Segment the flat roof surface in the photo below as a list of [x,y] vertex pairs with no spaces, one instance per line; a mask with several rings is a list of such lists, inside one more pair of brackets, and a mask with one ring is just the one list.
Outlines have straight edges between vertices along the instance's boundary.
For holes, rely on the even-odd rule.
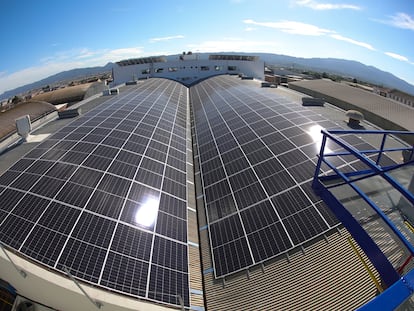
[[288,85],[297,86],[321,93],[327,96],[335,98],[341,101],[349,103],[375,114],[394,123],[399,125],[409,131],[414,131],[414,109],[410,107],[376,94],[343,84],[331,81],[331,80],[320,79],[318,80],[313,80],[299,81],[290,83]]

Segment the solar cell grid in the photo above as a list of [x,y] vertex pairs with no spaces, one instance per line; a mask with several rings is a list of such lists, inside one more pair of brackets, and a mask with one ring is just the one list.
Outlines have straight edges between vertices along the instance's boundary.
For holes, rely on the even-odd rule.
[[72,208],[66,205],[61,204],[56,202],[52,202],[45,211],[42,215],[39,220],[39,224],[50,229],[63,234],[68,235],[72,229],[80,213],[79,209]]
[[102,270],[103,264],[105,258],[106,250],[102,248],[70,238],[65,246],[59,260],[55,265],[56,268],[60,270],[64,270],[64,266],[68,268],[72,275],[79,277],[89,282],[98,283],[100,272]]
[[68,180],[76,170],[76,166],[64,163],[58,163],[60,162],[56,163],[46,172],[47,176],[52,177],[63,180]]
[[[108,172],[112,174],[117,176],[126,178],[131,179],[135,176],[136,166],[130,165],[123,162],[114,160],[108,170]],[[88,185],[93,187],[95,186],[93,185]]]
[[67,152],[64,150],[58,150],[50,149],[49,151],[43,154],[41,158],[47,160],[53,161],[57,161]]
[[36,160],[38,161],[33,162],[31,166],[27,168],[26,172],[37,174],[41,175],[51,167],[52,167],[54,163],[50,161]]
[[178,160],[182,162],[185,162],[186,160],[186,156],[185,149],[181,148],[180,149],[180,150],[174,148],[170,148],[169,151],[169,157],[173,157]]
[[315,165],[312,161],[308,160],[306,161],[301,163],[295,166],[292,166],[289,170],[291,173],[294,179],[299,183],[307,180],[312,179],[312,172],[314,172]]
[[16,249],[19,249],[21,245],[27,236],[34,224],[32,222],[25,220],[20,217],[10,214],[1,222],[0,228],[0,238],[2,242]]
[[164,168],[165,165],[162,163],[154,160],[147,157],[143,157],[142,160],[141,166],[140,167],[148,170],[161,175],[163,174]]
[[[204,188],[204,198],[209,225],[212,251],[216,276],[220,277],[273,257],[303,242],[309,236],[315,236],[329,229],[325,221],[299,187],[299,183],[312,178],[313,174],[308,169],[315,164],[308,157],[311,148],[301,150],[296,147],[314,143],[311,136],[306,133],[305,126],[296,126],[304,124],[309,127],[311,113],[299,103],[289,101],[276,95],[265,94],[244,85],[229,77],[220,76],[203,81],[192,88],[190,94],[193,109],[202,181]],[[238,210],[243,222],[238,224],[241,235],[235,238],[225,231],[221,232],[217,226],[225,220],[239,215]],[[299,237],[292,241],[283,222],[286,218],[299,222],[295,217],[299,217],[309,229],[303,229]],[[295,189],[297,197],[290,198],[286,201],[275,201],[279,194]],[[220,157],[207,146],[214,141],[220,153]],[[296,216],[298,212],[305,210],[313,211],[317,214],[304,215]],[[275,207],[284,213],[281,220],[275,211]],[[307,223],[315,220],[315,225]],[[240,247],[233,247],[238,243]],[[225,237],[230,236],[230,240]]]
[[68,152],[64,154],[60,160],[61,162],[78,165],[84,162],[84,161],[88,156],[88,154],[84,153],[69,151]]
[[237,214],[221,219],[218,221],[210,224],[209,229],[212,237],[213,247],[217,247],[244,236],[243,228],[238,214]]
[[295,147],[289,140],[285,139],[268,145],[268,148],[276,155],[289,151],[295,148]]
[[282,130],[286,128],[288,128],[294,126],[294,123],[285,119],[286,120],[281,120],[276,122],[272,122],[272,126],[276,128],[277,129]]
[[96,190],[86,205],[86,209],[104,216],[110,217],[114,219],[117,219],[120,213],[125,199],[121,197],[110,194],[102,191]]
[[53,139],[50,139],[46,140],[40,143],[37,147],[37,148],[32,150],[32,151],[38,149],[49,149],[49,148],[54,146],[58,141],[58,140]]
[[163,183],[162,190],[166,192],[184,200],[186,199],[186,186],[178,183],[168,178],[164,178]]
[[296,117],[298,118],[294,118],[290,119],[294,124],[299,126],[313,122],[308,118],[306,117]]
[[189,306],[190,303],[189,298],[189,291],[188,274],[175,271],[165,268],[152,265],[151,270],[149,286],[148,297],[154,299],[177,305],[181,304],[178,295],[183,301],[185,306]]
[[291,248],[292,244],[285,230],[282,226],[280,222],[276,222],[272,224],[248,235],[248,239],[251,241],[252,252],[254,256],[255,261],[258,262],[265,260],[273,256],[281,253]]
[[96,169],[102,171],[106,171],[110,164],[111,164],[112,160],[108,158],[102,157],[96,155],[90,154],[82,164],[84,166],[90,168]]
[[108,146],[100,145],[101,146],[97,146],[97,147],[93,152],[93,154],[103,157],[109,158],[110,159],[114,158],[117,154],[119,150]]
[[62,135],[61,137],[55,137],[58,138],[64,138],[65,140],[72,141],[76,142],[84,138],[85,137],[83,133],[75,132],[73,134],[73,132],[66,135]]
[[226,178],[226,174],[222,167],[218,167],[216,170],[210,171],[207,173],[203,174],[203,178],[204,186],[207,187],[214,183],[221,181],[221,180]]
[[162,180],[162,176],[142,168],[140,168],[137,173],[135,177],[135,180],[139,182],[150,186],[155,188],[159,188],[161,186]]
[[281,171],[285,169],[284,168],[280,162],[275,158],[272,158],[255,165],[254,169],[260,180],[264,179]]
[[267,198],[267,195],[259,182],[255,182],[255,183],[249,185],[249,186],[242,189],[234,193],[235,198],[239,209],[247,208],[248,207],[253,204],[257,202],[259,202]]
[[129,188],[130,183],[131,182],[126,179],[109,174],[105,174],[101,180],[97,188],[98,189],[121,197],[125,197],[127,193]]
[[58,179],[45,176],[42,176],[37,182],[31,189],[31,192],[50,198],[53,198],[64,184],[64,181]]
[[311,204],[310,200],[306,196],[304,192],[299,188],[294,188],[290,190],[282,193],[272,198],[272,201],[278,212],[280,217],[284,218],[288,216],[306,208],[310,206]]
[[187,227],[186,220],[161,212],[159,212],[157,220],[156,232],[170,238],[183,242],[187,242]]
[[186,210],[187,210],[185,201],[179,199],[169,195],[162,193],[160,198],[159,209],[159,210],[183,219],[186,219]]
[[[6,171],[3,175],[0,176],[0,185],[8,185],[12,183],[20,174],[20,172],[14,171],[8,170],[10,171]],[[1,193],[1,189],[3,189],[1,186],[0,191]]]
[[290,137],[290,140],[296,145],[294,146],[300,147],[308,144],[313,142],[314,141],[312,137],[309,134],[306,133],[292,137]]
[[320,232],[322,232],[328,228],[327,226],[320,216],[313,207],[312,207],[299,211],[298,213],[288,217],[284,220],[287,230],[292,239],[295,244],[298,244],[305,241],[310,239],[316,235]]
[[50,135],[50,139],[58,140],[65,137],[66,135],[67,137],[67,133],[62,132],[58,132],[56,133],[51,136]]
[[232,195],[228,195],[211,202],[209,202],[206,207],[208,219],[210,223],[219,219],[223,218],[236,212],[237,210],[235,202]]
[[246,187],[258,181],[257,177],[252,169],[249,168],[239,173],[231,176],[229,179],[233,191],[237,191]]
[[41,226],[35,226],[33,230],[28,237],[25,243],[21,246],[21,251],[27,255],[51,267],[53,267],[65,242],[67,238],[65,235],[53,231]]
[[126,293],[143,297],[145,297],[149,263],[148,263],[125,256],[111,252],[109,253],[100,283],[102,285]]
[[99,216],[85,212],[83,212],[72,232],[72,237],[85,242],[105,248],[109,245],[112,234],[115,227],[115,222]]
[[266,160],[272,158],[273,156],[272,152],[266,147],[259,149],[247,154],[246,156],[251,164],[252,165],[254,165]]
[[29,153],[24,156],[27,158],[36,159],[41,157],[47,150],[48,149],[35,149],[29,152]]
[[152,261],[155,264],[169,268],[175,270],[183,272],[188,272],[188,267],[187,262],[185,259],[187,256],[187,246],[183,244],[167,239],[163,238],[159,236],[155,236]]
[[205,193],[206,201],[209,202],[216,200],[230,193],[231,193],[228,181],[226,179],[211,185],[211,186],[205,188]]
[[32,174],[26,173],[22,173],[11,185],[11,187],[17,188],[23,190],[29,190],[33,185],[33,184],[37,182],[39,178],[39,175]]
[[149,157],[161,162],[165,162],[165,161],[167,157],[167,153],[159,150],[148,147],[145,151],[145,156]]
[[0,209],[7,212],[11,211],[19,201],[23,198],[24,194],[23,192],[11,189],[6,189],[2,187],[1,189],[0,187],[0,200],[4,203],[0,205]]
[[152,241],[153,239],[153,234],[148,232],[137,229],[120,223],[117,228],[111,246],[111,250],[118,253],[137,259],[143,260],[149,262],[150,258]]
[[245,228],[247,234],[254,232],[271,224],[280,221],[280,220],[269,201],[264,201],[250,208],[244,210],[240,212]]
[[278,159],[282,164],[285,168],[287,168],[305,161],[309,158],[299,150],[298,149],[294,149],[292,150],[287,152],[279,156],[278,155]]
[[214,255],[215,269],[217,275],[225,275],[239,270],[249,266],[253,264],[253,261],[251,257],[246,238],[243,237],[241,238],[215,248],[213,252]]
[[103,172],[83,167],[78,167],[74,174],[70,177],[70,181],[76,183],[87,186],[93,188],[96,186],[102,177],[103,176]]

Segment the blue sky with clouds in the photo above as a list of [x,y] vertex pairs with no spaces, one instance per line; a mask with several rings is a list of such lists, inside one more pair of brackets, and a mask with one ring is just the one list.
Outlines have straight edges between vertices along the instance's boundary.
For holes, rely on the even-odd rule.
[[36,81],[61,71],[82,67],[104,65],[110,61],[143,56],[176,54],[184,51],[203,52],[237,51],[248,52],[266,52],[299,57],[330,57],[356,60],[392,73],[414,85],[414,3],[410,0],[377,1],[335,0],[169,0],[148,1],[134,0],[82,0],[61,1],[41,0],[6,0],[1,2],[0,32],[2,40],[0,52],[0,94],[7,90]]

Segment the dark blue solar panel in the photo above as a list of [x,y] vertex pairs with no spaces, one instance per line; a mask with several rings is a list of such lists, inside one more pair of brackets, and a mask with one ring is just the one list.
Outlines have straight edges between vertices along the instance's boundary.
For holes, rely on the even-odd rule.
[[[316,205],[319,200],[301,191],[300,184],[309,181],[313,176],[315,155],[313,150],[300,149],[303,145],[313,143],[313,138],[299,125],[312,124],[308,111],[298,103],[289,103],[289,108],[285,99],[274,94],[265,94],[230,77],[220,76],[201,82],[192,88],[190,94],[193,109],[196,139],[198,146],[198,156],[200,174],[203,186],[204,204],[208,218],[212,251],[216,276],[221,277],[274,257],[328,230],[337,223],[322,207],[319,213]],[[295,235],[292,230],[298,231]]]
[[188,281],[186,159],[186,97],[179,95],[186,91],[183,85],[171,81],[154,79],[147,81],[128,91],[125,96],[110,99],[68,125],[29,152],[0,177],[0,238],[3,243],[54,269],[63,270],[66,266],[72,275],[85,281],[127,294],[178,305],[177,295],[181,295],[186,307],[190,306]]

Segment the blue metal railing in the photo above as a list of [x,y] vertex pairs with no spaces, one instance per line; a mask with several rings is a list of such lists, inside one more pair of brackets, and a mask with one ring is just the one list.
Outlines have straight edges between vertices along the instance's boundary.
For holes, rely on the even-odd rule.
[[[315,191],[328,205],[337,217],[344,225],[358,243],[379,273],[383,283],[388,289],[378,297],[364,307],[363,310],[372,310],[388,306],[393,309],[407,299],[414,291],[414,270],[401,278],[398,272],[391,264],[385,255],[359,222],[334,194],[333,190],[343,186],[354,191],[372,210],[385,224],[401,242],[411,255],[414,255],[414,247],[391,220],[387,216],[381,208],[358,186],[357,182],[363,181],[376,176],[380,176],[414,207],[414,194],[400,184],[390,173],[398,169],[414,164],[414,146],[408,147],[401,142],[401,147],[386,148],[386,144],[391,136],[414,135],[414,132],[393,131],[339,130],[322,130],[323,137],[321,147],[312,185]],[[345,141],[341,136],[351,134],[360,136],[367,135],[380,135],[380,143],[377,149],[359,150]],[[363,169],[347,172],[333,164],[331,160],[340,156],[349,156],[361,164]],[[382,166],[380,164],[386,153],[397,153],[395,152],[408,153],[412,155],[402,163],[389,164]],[[340,151],[336,152],[326,152],[328,142],[332,145],[339,147]],[[329,169],[328,173],[321,174],[321,165],[326,165]],[[393,300],[385,305],[383,300],[389,299]],[[375,161],[368,157],[377,154]],[[394,144],[399,140],[393,140]]]

